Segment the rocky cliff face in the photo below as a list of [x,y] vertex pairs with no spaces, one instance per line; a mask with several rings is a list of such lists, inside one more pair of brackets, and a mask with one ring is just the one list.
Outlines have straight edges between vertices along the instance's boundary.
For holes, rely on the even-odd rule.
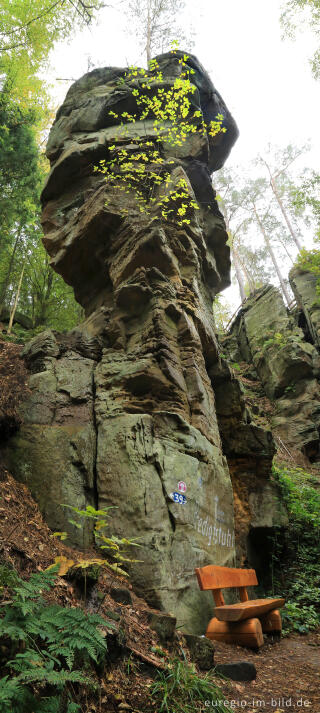
[[278,290],[270,285],[262,288],[245,302],[232,327],[230,336],[227,341],[229,353],[234,361],[243,361],[250,365],[251,377],[259,382],[265,395],[273,405],[270,424],[278,445],[283,446],[289,451],[301,451],[311,462],[319,458],[320,399],[319,376],[320,363],[317,345],[317,333],[316,320],[319,311],[316,302],[315,282],[310,274],[294,271],[295,288],[299,300],[298,307],[292,312],[288,311]]
[[[314,344],[307,340],[304,331],[298,326],[303,316],[302,307],[294,314],[288,313],[278,289],[267,285],[246,301],[233,324],[230,344],[235,348],[233,356],[235,361],[245,361],[251,365],[257,379],[261,382],[265,395],[271,400],[274,408],[270,422],[273,433],[280,446],[284,446],[289,451],[301,451],[308,459],[315,460],[319,455],[320,404],[319,371],[320,363],[319,354]],[[311,281],[306,279],[308,286]]]
[[[211,610],[211,599],[198,591],[193,568],[209,563],[232,564],[234,555],[233,495],[227,462],[222,447],[214,395],[215,389],[223,420],[223,389],[220,395],[221,377],[217,376],[219,359],[212,312],[212,297],[229,283],[230,264],[226,230],[211,187],[210,172],[222,165],[238,133],[227,107],[196,58],[186,60],[195,88],[191,105],[206,124],[222,113],[225,133],[193,132],[179,148],[160,141],[161,154],[172,185],[179,186],[182,178],[190,199],[198,204],[199,210],[188,209],[188,222],[178,225],[138,211],[134,190],[120,191],[93,168],[125,146],[129,155],[139,147],[160,144],[152,120],[143,120],[133,92],[143,89],[143,79],[129,79],[125,69],[111,68],[96,69],[72,85],[51,129],[47,150],[52,166],[43,194],[44,241],[54,267],[73,288],[86,313],[85,323],[68,335],[56,335],[49,331],[32,340],[23,353],[30,370],[30,396],[23,404],[24,423],[18,435],[7,446],[7,461],[14,475],[29,484],[51,528],[69,531],[74,542],[87,543],[91,532],[74,530],[61,504],[111,506],[110,531],[116,535],[140,538],[139,562],[129,566],[133,585],[150,603],[173,612],[189,631],[202,633]],[[181,52],[157,57],[162,89],[170,89],[181,72]],[[250,428],[239,450],[255,452],[257,433]],[[118,116],[125,111],[136,114],[135,121],[126,125],[125,136]],[[224,439],[231,456],[236,453],[232,423]],[[266,444],[267,457],[270,461],[270,446]]]
[[295,296],[299,312],[298,317],[299,326],[303,329],[306,339],[313,343],[318,350],[320,349],[320,306],[319,295],[317,291],[317,285],[318,279],[317,275],[311,273],[299,267],[294,267],[291,271],[289,276],[291,286]]
[[238,313],[227,336],[223,338],[221,346],[224,356],[221,367],[214,367],[213,382],[215,386],[216,408],[223,449],[228,461],[234,492],[236,538],[238,561],[255,567],[261,580],[269,569],[270,539],[274,527],[287,527],[287,515],[275,483],[270,477],[272,458],[275,453],[290,464],[299,463],[307,468],[310,462],[319,461],[320,453],[319,444],[320,410],[318,322],[319,308],[315,276],[295,268],[290,277],[298,305],[289,312],[279,291],[271,285],[263,287],[245,301]]

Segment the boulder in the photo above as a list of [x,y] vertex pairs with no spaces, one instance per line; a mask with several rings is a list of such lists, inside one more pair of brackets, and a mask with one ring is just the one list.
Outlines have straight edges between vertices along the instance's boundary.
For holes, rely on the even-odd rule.
[[189,650],[191,659],[201,670],[205,670],[207,671],[213,668],[214,664],[214,653],[215,649],[212,641],[204,636],[197,636],[190,634],[183,634]]
[[244,661],[239,661],[241,662],[218,664],[216,665],[214,670],[217,674],[235,681],[243,681],[243,682],[255,680],[257,673],[255,665],[253,663]]
[[158,612],[148,611],[147,616],[147,620],[150,628],[156,632],[162,644],[166,644],[173,639],[175,631],[176,622],[176,618],[168,614]]

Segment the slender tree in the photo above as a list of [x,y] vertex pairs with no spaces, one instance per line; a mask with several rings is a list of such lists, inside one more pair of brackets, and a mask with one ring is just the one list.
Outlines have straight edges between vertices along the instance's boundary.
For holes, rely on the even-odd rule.
[[268,184],[265,178],[258,178],[256,179],[251,179],[247,181],[243,190],[245,195],[243,207],[254,219],[264,240],[265,246],[270,257],[275,271],[279,281],[282,292],[288,305],[290,304],[291,300],[275,251],[273,248],[271,236],[276,238],[277,229],[279,229],[279,223],[276,217],[272,211],[272,203],[268,200],[267,189]]
[[215,187],[218,191],[217,198],[225,220],[231,253],[232,264],[234,268],[242,303],[248,295],[256,290],[257,282],[250,269],[249,264],[255,261],[249,259],[250,249],[246,244],[248,230],[251,220],[246,211],[246,203],[247,197],[245,192],[241,189],[241,180],[237,173],[224,169],[219,172],[218,177],[214,179]]
[[9,336],[11,333],[13,323],[18,304],[19,299],[20,295],[23,278],[25,266],[23,264],[23,266],[19,280],[17,290],[14,301],[12,309],[10,315],[8,328],[7,332]]
[[124,6],[130,25],[130,31],[134,33],[142,50],[146,55],[147,64],[149,65],[152,57],[169,49],[173,44],[177,43],[185,49],[190,50],[192,45],[191,33],[186,33],[181,24],[181,17],[185,7],[185,0],[129,0],[128,4]]
[[301,250],[303,246],[300,240],[298,231],[293,224],[293,221],[290,214],[294,209],[294,205],[291,200],[290,208],[285,204],[285,194],[287,199],[291,197],[291,193],[290,189],[292,182],[287,179],[287,172],[292,163],[296,161],[308,148],[306,146],[299,148],[289,145],[282,151],[273,150],[269,144],[268,152],[271,158],[264,156],[260,156],[257,162],[264,166],[267,171],[272,192],[279,207],[284,220],[290,234],[299,251]]
[[265,227],[263,219],[260,215],[258,209],[257,204],[253,199],[252,206],[253,212],[269,253],[277,275],[280,283],[281,289],[288,305],[289,306],[291,302],[291,299],[288,291],[281,271],[267,231]]
[[236,277],[239,288],[241,303],[246,299],[245,283],[242,270],[243,266],[240,261],[239,255],[236,248],[233,246],[231,249],[231,256],[232,262],[234,266]]

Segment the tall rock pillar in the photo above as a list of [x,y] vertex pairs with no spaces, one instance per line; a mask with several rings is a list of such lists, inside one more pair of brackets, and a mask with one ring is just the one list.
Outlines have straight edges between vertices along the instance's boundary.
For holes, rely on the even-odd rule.
[[[141,547],[134,553],[140,561],[130,565],[130,577],[135,587],[149,602],[172,612],[187,630],[202,633],[212,608],[211,598],[198,591],[193,568],[210,563],[230,565],[234,558],[233,495],[227,464],[222,450],[209,371],[219,358],[211,306],[214,295],[229,284],[230,259],[224,222],[216,203],[209,174],[222,165],[237,136],[237,128],[228,110],[198,59],[175,52],[158,57],[156,68],[143,74],[111,67],[93,70],[72,85],[51,129],[47,149],[52,168],[43,192],[44,243],[54,267],[74,289],[76,298],[84,307],[87,320],[70,336],[67,348],[60,345],[41,370],[52,369],[52,360],[75,359],[91,357],[83,345],[95,345],[95,352],[88,366],[92,371],[92,415],[88,417],[95,432],[92,474],[94,481],[90,497],[95,496],[98,507],[113,506],[110,512],[110,533],[139,539]],[[148,194],[148,209],[140,212],[134,185],[123,190],[115,173],[111,181],[94,167],[126,150],[129,157],[151,148],[160,152],[162,167],[171,178],[159,186],[154,211],[149,209],[154,192]],[[155,116],[145,116],[136,94],[177,91],[183,67],[193,87],[187,121],[193,122],[194,129],[180,145],[170,143],[166,129],[170,132],[170,116],[162,122],[160,134],[155,125]],[[179,220],[179,210],[165,218],[158,207],[172,200],[172,185],[177,193],[183,184],[187,205],[186,220]],[[28,429],[28,458],[33,457],[32,430],[26,407],[24,429]],[[54,412],[46,424],[42,423],[42,430],[57,428]],[[79,459],[79,478],[86,493],[85,470]],[[218,133],[210,132],[210,122],[221,121]],[[145,168],[148,181],[153,170],[152,158]],[[54,481],[54,469],[47,468],[47,482]],[[52,439],[52,461],[60,441]],[[48,524],[55,525],[52,507]],[[124,120],[125,113],[135,119]]]

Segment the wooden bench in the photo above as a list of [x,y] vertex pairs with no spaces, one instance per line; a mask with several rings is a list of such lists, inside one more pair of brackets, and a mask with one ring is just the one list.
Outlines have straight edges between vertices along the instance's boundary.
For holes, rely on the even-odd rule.
[[[258,584],[255,570],[239,569],[210,565],[195,569],[200,589],[212,591],[215,603],[214,616],[209,622],[205,636],[210,639],[224,641],[228,643],[235,643],[254,648],[258,648],[263,645],[263,632],[281,632],[281,618],[279,610],[284,604],[285,600],[281,598],[275,599],[263,599],[249,600],[247,586],[254,586]],[[226,605],[221,590],[227,588],[235,588],[239,589],[240,603]]]

